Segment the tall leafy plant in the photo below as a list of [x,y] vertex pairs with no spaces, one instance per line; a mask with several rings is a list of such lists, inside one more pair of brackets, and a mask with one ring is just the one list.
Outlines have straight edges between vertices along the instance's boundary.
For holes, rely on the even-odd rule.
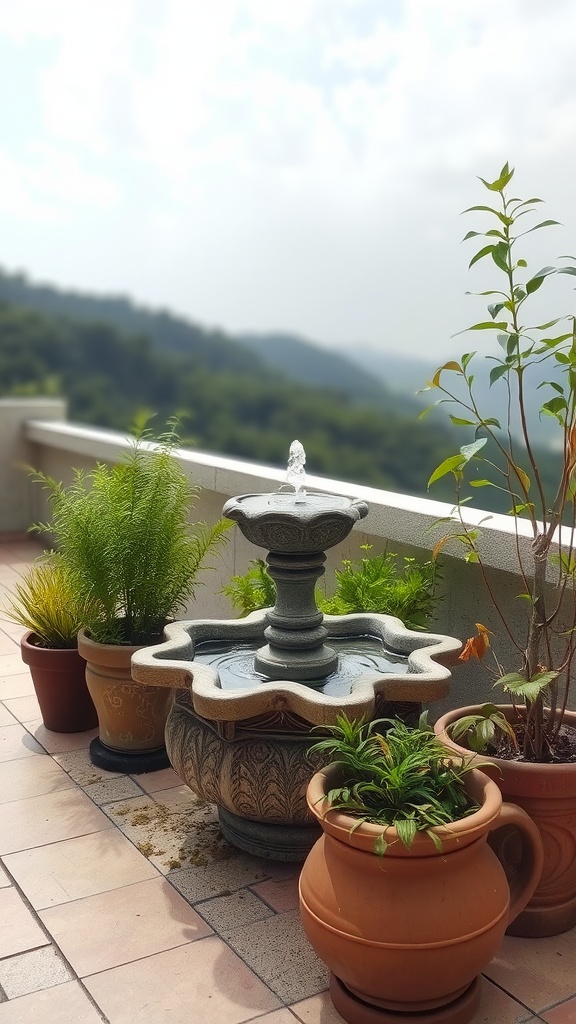
[[[558,224],[549,219],[527,226],[539,198],[519,199],[511,191],[514,171],[506,163],[495,181],[480,179],[491,200],[464,211],[483,214],[486,230],[469,230],[464,240],[483,239],[468,267],[488,260],[499,280],[495,288],[478,293],[489,298],[488,318],[472,325],[469,331],[495,334],[501,353],[478,365],[477,353],[470,351],[441,365],[428,386],[441,393],[439,401],[458,407],[450,420],[459,429],[474,430],[474,439],[436,467],[428,485],[451,473],[456,484],[457,504],[453,513],[459,527],[439,543],[437,550],[452,537],[464,545],[467,560],[479,565],[496,619],[491,628],[477,623],[478,634],[468,641],[460,658],[466,660],[492,653],[495,684],[508,695],[518,712],[511,730],[493,705],[487,705],[481,716],[462,727],[476,749],[486,748],[500,728],[502,740],[531,761],[573,758],[562,726],[569,699],[576,647],[576,554],[573,529],[576,525],[576,322],[574,314],[555,316],[541,322],[530,313],[535,294],[556,275],[576,275],[573,257],[561,257],[558,263],[533,272],[520,249],[522,237]],[[519,633],[509,622],[488,577],[482,557],[479,530],[466,522],[463,507],[470,497],[463,494],[466,483],[475,488],[496,487],[506,495],[515,533],[514,549],[526,610],[525,629]],[[559,457],[555,490],[545,491],[544,470],[528,426],[526,380],[528,372],[538,375],[538,387],[544,389],[540,414],[557,421]],[[476,399],[479,373],[503,390],[502,418],[486,417]],[[491,646],[491,637],[500,627],[515,652],[511,664],[505,666]],[[528,524],[530,545],[523,544],[524,523]],[[545,458],[549,464],[555,457],[546,451]],[[460,388],[450,382],[457,377]]]
[[145,432],[137,437],[123,460],[114,466],[99,464],[89,474],[78,470],[68,488],[40,472],[34,475],[47,489],[52,513],[51,521],[38,527],[51,533],[67,569],[73,588],[89,604],[90,612],[84,624],[91,638],[102,643],[135,645],[147,643],[160,634],[165,621],[187,602],[197,582],[197,575],[208,552],[220,545],[230,524],[223,520],[210,527],[202,523],[189,527],[188,513],[199,491],[192,486],[174,455],[179,439],[172,426],[151,445],[151,435]]

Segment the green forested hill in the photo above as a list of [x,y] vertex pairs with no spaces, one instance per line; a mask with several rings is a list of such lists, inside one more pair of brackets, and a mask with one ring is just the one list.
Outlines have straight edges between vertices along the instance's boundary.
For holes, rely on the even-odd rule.
[[107,324],[44,315],[11,305],[0,305],[0,394],[63,394],[68,398],[70,419],[125,430],[142,410],[157,414],[155,423],[162,426],[166,418],[176,412],[181,417],[181,434],[202,449],[285,467],[289,443],[297,436],[306,447],[309,472],[418,494],[423,493],[430,470],[452,450],[447,432],[422,423],[410,415],[404,417],[367,406],[359,406],[341,394],[294,385],[264,369],[213,368],[199,353],[189,354],[163,349],[148,337],[122,334]]

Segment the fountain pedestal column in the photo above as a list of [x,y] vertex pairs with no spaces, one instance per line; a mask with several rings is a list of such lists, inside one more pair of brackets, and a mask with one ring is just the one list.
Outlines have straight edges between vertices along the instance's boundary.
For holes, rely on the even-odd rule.
[[316,582],[324,572],[325,555],[322,551],[298,555],[270,551],[267,559],[268,571],[276,586],[276,602],[274,608],[267,612],[267,625],[263,634],[268,643],[256,652],[254,665],[256,670],[271,679],[292,679],[300,681],[318,680],[319,685],[337,667],[338,657],[335,651],[324,643],[329,633],[323,624],[323,615],[317,608],[314,593]]

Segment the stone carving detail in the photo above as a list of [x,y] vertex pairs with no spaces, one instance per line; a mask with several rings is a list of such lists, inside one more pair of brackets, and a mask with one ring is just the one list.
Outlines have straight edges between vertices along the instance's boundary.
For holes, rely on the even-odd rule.
[[321,762],[310,755],[301,739],[272,735],[241,739],[231,743],[217,735],[212,726],[177,702],[171,710],[166,727],[166,745],[172,765],[194,792],[207,801],[215,803],[240,816],[280,824],[312,824],[305,799],[307,783]]

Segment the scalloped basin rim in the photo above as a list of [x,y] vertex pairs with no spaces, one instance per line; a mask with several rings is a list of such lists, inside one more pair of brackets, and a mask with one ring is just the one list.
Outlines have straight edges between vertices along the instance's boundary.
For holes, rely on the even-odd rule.
[[342,616],[325,616],[324,623],[330,636],[376,635],[390,648],[408,656],[408,673],[361,676],[354,682],[349,696],[327,696],[303,684],[289,680],[255,684],[253,690],[221,690],[216,672],[209,666],[194,662],[192,655],[194,641],[211,640],[226,640],[232,643],[263,638],[266,610],[255,612],[243,619],[178,621],[167,625],[164,631],[166,639],[162,643],[136,652],[132,659],[132,678],[145,685],[157,685],[180,688],[190,687],[194,710],[204,718],[225,721],[239,721],[273,711],[291,711],[312,724],[323,725],[334,723],[339,710],[357,716],[373,716],[377,696],[387,700],[419,702],[440,699],[448,694],[451,672],[439,660],[452,663],[462,648],[461,642],[453,637],[408,630],[399,619],[392,616],[362,613]]

